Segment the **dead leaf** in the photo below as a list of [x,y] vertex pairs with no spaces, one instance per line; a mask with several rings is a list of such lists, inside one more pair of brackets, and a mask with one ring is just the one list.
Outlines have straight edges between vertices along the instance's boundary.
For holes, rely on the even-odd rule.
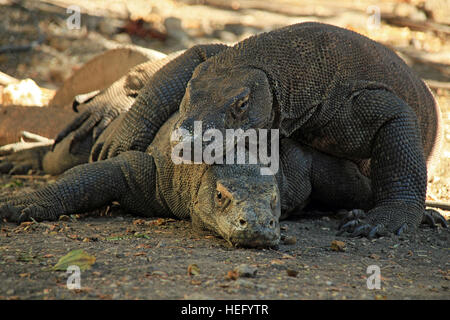
[[188,275],[196,275],[200,274],[200,269],[197,264],[190,264],[187,269]]
[[142,219],[137,219],[133,221],[133,225],[144,225],[146,221]]
[[369,257],[375,260],[379,260],[380,258],[381,257],[377,255],[373,253],[374,254],[369,255]]
[[333,240],[331,244],[331,248],[332,250],[337,252],[341,252],[345,251],[345,246],[347,245],[343,242],[338,240]]
[[228,280],[237,280],[239,276],[239,275],[238,271],[234,270],[230,270],[230,272],[229,270],[225,277]]
[[77,249],[79,250],[74,250],[70,252],[64,256],[60,258],[58,262],[53,268],[53,270],[66,271],[69,266],[73,265],[77,265],[82,271],[88,269],[95,263],[96,259],[95,257],[88,254],[82,249]]
[[147,225],[160,226],[166,224],[167,221],[166,220],[162,218],[158,218],[158,219],[150,221],[146,223]]
[[147,249],[151,248],[151,245],[147,244],[140,244],[135,248],[140,249]]

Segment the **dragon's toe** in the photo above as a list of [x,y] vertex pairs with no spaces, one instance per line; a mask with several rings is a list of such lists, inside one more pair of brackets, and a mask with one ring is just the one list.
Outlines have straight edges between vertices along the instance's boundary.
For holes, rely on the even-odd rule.
[[373,228],[373,226],[369,224],[362,224],[355,228],[354,231],[348,236],[353,237],[368,236],[370,232]]
[[408,227],[407,223],[403,223],[395,232],[396,233],[394,234],[398,236],[403,234],[407,232],[408,231]]
[[366,215],[364,211],[359,209],[353,209],[355,210],[348,211],[346,215],[342,218],[339,226],[338,229],[344,229],[349,230],[347,229],[352,228],[354,229],[358,224],[358,223],[366,218]]
[[438,211],[431,209],[427,209],[424,213],[422,221],[422,224],[428,225],[434,228],[438,226],[436,225],[439,224],[444,228],[448,228],[448,223],[445,218],[445,217],[441,215]]

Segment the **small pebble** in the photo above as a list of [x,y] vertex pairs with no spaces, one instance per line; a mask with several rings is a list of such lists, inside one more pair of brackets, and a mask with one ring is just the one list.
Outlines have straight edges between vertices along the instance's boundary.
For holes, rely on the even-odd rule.
[[257,268],[255,267],[250,266],[246,264],[242,264],[236,268],[235,271],[238,273],[239,277],[255,277],[257,273]]
[[286,245],[292,245],[296,244],[297,240],[298,239],[294,236],[287,236],[285,237],[284,238],[283,243]]

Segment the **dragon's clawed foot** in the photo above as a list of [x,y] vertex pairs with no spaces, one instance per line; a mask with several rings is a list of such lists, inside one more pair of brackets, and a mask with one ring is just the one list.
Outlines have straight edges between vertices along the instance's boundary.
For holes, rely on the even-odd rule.
[[58,205],[54,204],[52,205],[35,197],[31,194],[27,194],[7,201],[0,201],[0,221],[4,219],[10,222],[14,222],[19,223],[33,219],[37,221],[48,220],[54,220],[57,216],[57,209]]
[[387,232],[382,224],[378,224],[374,225],[370,224],[367,220],[366,214],[363,210],[355,209],[348,212],[347,214],[342,220],[339,226],[337,235],[341,235],[347,232],[350,237],[358,237],[362,236],[370,238],[374,238],[386,235]]
[[[338,228],[339,230],[337,235],[342,235],[346,232],[349,237],[366,237],[370,239],[388,235],[392,233],[398,236],[407,232],[412,229],[410,225],[412,223],[402,222],[401,217],[408,217],[408,215],[415,215],[413,211],[409,212],[398,210],[397,215],[381,215],[382,211],[376,208],[366,214],[363,210],[358,209],[350,210],[342,220]],[[439,223],[442,227],[447,228],[448,224],[445,218],[437,211],[429,209],[423,212],[421,223],[435,228]],[[387,212],[394,213],[394,209],[391,209]],[[391,220],[387,218],[392,217]]]
[[445,217],[441,215],[438,211],[431,209],[427,209],[424,213],[422,221],[422,224],[428,225],[434,228],[436,228],[438,223],[439,224],[444,228],[448,228],[448,223],[445,218]]

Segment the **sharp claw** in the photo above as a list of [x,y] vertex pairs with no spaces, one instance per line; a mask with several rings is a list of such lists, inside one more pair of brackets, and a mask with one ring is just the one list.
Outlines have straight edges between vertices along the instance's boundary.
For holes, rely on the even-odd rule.
[[424,216],[423,223],[428,225],[434,228],[435,226],[436,228],[436,223],[432,215],[427,212],[425,212]]
[[372,226],[368,224],[363,224],[365,225],[358,226],[350,235],[350,237],[366,236],[371,230],[372,228]]
[[399,229],[396,229],[398,230],[394,233],[398,236],[404,233],[408,230],[408,227],[406,223],[405,223],[401,225]]
[[344,224],[348,223],[349,221],[356,220],[363,220],[366,216],[364,211],[359,209],[353,209],[355,210],[348,211],[346,215],[341,221],[339,226],[338,229],[340,229],[342,228]]
[[430,226],[434,228],[437,227],[438,222],[443,228],[448,228],[448,224],[445,218],[438,212],[432,209],[429,209],[424,212],[423,220],[422,223]]
[[343,232],[347,231],[352,230],[357,227],[360,223],[360,221],[358,220],[352,220],[346,223],[340,228]]
[[377,236],[381,236],[385,234],[384,226],[383,226],[380,224],[377,225],[371,229],[368,235],[369,240],[370,239],[373,239],[377,237]]
[[342,226],[342,229],[348,229],[353,228],[357,226],[358,226],[359,222],[358,220],[352,220],[346,223]]
[[441,215],[439,215],[438,220],[442,227],[444,228],[448,228],[448,223],[445,218]]
[[78,101],[74,100],[72,106],[73,111],[77,113],[79,112],[78,107],[80,104]]

